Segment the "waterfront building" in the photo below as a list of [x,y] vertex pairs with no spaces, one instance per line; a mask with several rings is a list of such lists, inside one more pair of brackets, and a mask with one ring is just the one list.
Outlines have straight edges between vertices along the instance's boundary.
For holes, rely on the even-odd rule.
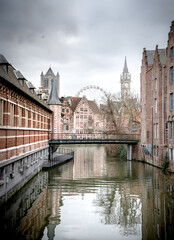
[[160,167],[164,165],[169,158],[169,165],[172,172],[174,169],[174,162],[173,158],[174,154],[174,140],[173,132],[174,126],[173,111],[173,93],[174,89],[173,82],[173,72],[174,60],[173,56],[174,38],[174,20],[171,25],[170,31],[168,37],[168,43],[167,48],[163,49],[159,49],[157,45],[155,50],[147,50],[144,48],[142,60],[141,73],[141,129],[142,127],[141,136],[141,146],[143,151],[142,158],[146,161],[152,164]]
[[102,118],[102,115],[98,106],[96,102],[92,100],[89,100],[85,97],[67,97],[65,98],[61,98],[62,106],[63,129],[62,130],[63,133],[88,133],[97,132],[104,129],[103,128],[104,122]]
[[32,83],[25,79],[25,77],[8,62],[3,55],[0,55],[0,197],[10,195],[18,188],[25,183],[35,174],[41,169],[44,159],[47,158],[49,148],[48,141],[48,134],[51,130],[52,118],[52,112],[47,104],[43,101],[41,92],[36,90]]

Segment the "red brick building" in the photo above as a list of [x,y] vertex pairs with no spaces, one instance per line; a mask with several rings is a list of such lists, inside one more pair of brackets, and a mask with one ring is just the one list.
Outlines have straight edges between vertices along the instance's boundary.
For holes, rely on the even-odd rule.
[[25,183],[28,179],[39,171],[43,163],[44,158],[48,156],[48,133],[51,129],[52,117],[52,112],[47,104],[42,100],[42,96],[40,92],[35,90],[34,86],[24,78],[22,74],[18,71],[10,64],[8,62],[3,55],[0,55],[0,197],[14,191],[17,186]]
[[173,82],[173,73],[174,59],[173,55],[174,39],[174,22],[173,20],[169,34],[168,41],[168,45],[166,49],[159,49],[157,45],[155,50],[148,50],[144,49],[143,54],[141,70],[141,125],[142,129],[141,134],[141,144],[143,152],[142,159],[152,164],[157,166],[161,166],[164,164],[165,160],[169,159],[169,165],[171,170],[174,171],[174,163],[173,159],[174,153],[174,147],[173,143],[174,139],[173,114],[173,93],[174,89]]

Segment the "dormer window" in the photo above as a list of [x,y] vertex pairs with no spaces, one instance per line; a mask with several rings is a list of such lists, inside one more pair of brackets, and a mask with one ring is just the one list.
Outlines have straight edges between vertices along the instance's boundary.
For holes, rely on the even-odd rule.
[[6,74],[8,74],[8,65],[6,64],[2,64],[2,67]]
[[27,81],[26,83],[32,94],[34,94],[34,90],[35,88],[31,82]]
[[8,74],[8,67],[9,63],[8,62],[3,55],[0,54],[0,64],[2,67],[5,73]]
[[34,94],[34,89],[32,88],[30,88],[31,93]]
[[24,85],[24,80],[20,79],[19,80],[20,83],[23,87]]
[[23,75],[22,75],[20,71],[16,70],[14,70],[14,73],[16,77],[22,86],[24,86],[24,83],[25,79]]

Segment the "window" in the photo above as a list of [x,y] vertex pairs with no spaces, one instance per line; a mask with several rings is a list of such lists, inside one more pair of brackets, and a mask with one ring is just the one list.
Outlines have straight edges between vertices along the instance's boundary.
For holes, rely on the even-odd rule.
[[1,98],[0,100],[0,125],[3,125],[3,110],[4,102]]
[[156,139],[156,124],[154,124],[154,139]]
[[22,127],[22,109],[23,108],[19,107],[19,127]]
[[14,126],[14,104],[10,104],[10,126]]
[[170,73],[171,79],[171,83],[173,83],[173,67],[174,66],[170,67]]
[[76,115],[76,118],[79,118],[79,115]]
[[69,126],[67,124],[66,126],[66,130],[68,131],[69,130]]
[[170,160],[173,160],[173,149],[171,147],[170,152]]
[[83,119],[83,115],[80,115],[80,118]]
[[172,112],[173,108],[173,93],[170,93],[170,109]]
[[83,107],[82,108],[81,106],[80,111],[83,111]]
[[87,108],[84,108],[84,111],[87,112]]
[[171,54],[171,58],[173,58],[173,45],[170,50],[172,50],[170,52]]
[[170,123],[170,136],[171,140],[173,136],[173,125],[171,121]]
[[147,131],[146,134],[147,139],[149,139],[149,131]]
[[157,98],[155,98],[155,113],[157,113]]
[[157,89],[157,78],[155,78],[155,89]]
[[166,122],[166,141],[168,138],[168,124]]
[[33,118],[33,112],[31,112],[31,122],[30,127],[33,128],[33,120],[34,116]]
[[68,109],[67,107],[66,112],[69,113],[69,108]]
[[157,137],[155,138],[159,139],[159,131],[158,124],[156,124],[156,133]]
[[27,128],[28,126],[28,119],[29,113],[28,115],[28,110],[26,110],[26,123],[25,124]]

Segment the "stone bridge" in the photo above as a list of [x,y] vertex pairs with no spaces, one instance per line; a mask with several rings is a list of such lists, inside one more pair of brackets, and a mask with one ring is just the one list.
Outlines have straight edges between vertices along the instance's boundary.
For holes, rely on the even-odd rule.
[[61,144],[127,144],[127,158],[128,160],[132,160],[132,146],[137,145],[140,140],[140,134],[124,134],[108,133],[104,132],[106,133],[82,133],[78,134],[74,133],[50,133],[49,135],[50,155],[50,159],[52,158],[53,154]]

